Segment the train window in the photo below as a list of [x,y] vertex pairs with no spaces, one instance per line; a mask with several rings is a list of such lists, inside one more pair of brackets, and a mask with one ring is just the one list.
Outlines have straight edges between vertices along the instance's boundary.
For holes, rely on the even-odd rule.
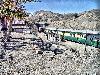
[[55,34],[53,34],[53,37],[55,37]]
[[84,37],[83,34],[82,37]]
[[84,38],[86,38],[86,35],[84,35]]
[[94,38],[90,38],[91,42],[93,39]]

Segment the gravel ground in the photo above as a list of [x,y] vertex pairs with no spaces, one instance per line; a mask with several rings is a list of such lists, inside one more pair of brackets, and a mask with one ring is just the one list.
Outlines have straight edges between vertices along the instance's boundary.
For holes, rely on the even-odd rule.
[[[100,75],[99,70],[100,72],[100,53],[98,48],[98,50],[94,48],[91,48],[87,47],[87,51],[84,51],[84,46],[82,46],[76,49],[70,48],[72,47],[66,44],[66,47],[60,45],[61,48],[64,48],[63,54],[60,54],[54,55],[54,52],[50,51],[44,51],[43,54],[38,54],[37,55],[36,50],[40,50],[39,49],[38,47],[35,51],[34,48],[35,47],[31,44],[30,46],[30,44],[26,44],[26,46],[23,46],[19,48],[16,50],[10,51],[10,50],[6,52],[6,60],[4,60],[0,59],[0,75]],[[9,56],[10,54],[13,58],[13,59]],[[72,43],[71,43],[71,44],[75,45]]]

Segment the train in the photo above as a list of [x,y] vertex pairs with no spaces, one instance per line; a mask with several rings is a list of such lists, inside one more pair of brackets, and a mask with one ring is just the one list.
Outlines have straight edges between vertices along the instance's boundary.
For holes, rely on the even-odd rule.
[[55,34],[56,32],[59,36],[60,34],[60,40],[63,41],[67,41],[65,40],[77,43],[82,44],[89,46],[94,46],[92,47],[100,48],[100,31],[86,30],[82,30],[68,29],[62,29],[56,28],[52,28],[48,27],[50,28],[45,28],[45,31],[50,33],[51,31],[52,35],[54,33]]

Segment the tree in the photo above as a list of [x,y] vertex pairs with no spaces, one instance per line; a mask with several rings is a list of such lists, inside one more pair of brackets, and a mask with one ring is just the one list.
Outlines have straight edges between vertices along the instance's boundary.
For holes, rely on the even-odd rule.
[[[28,13],[26,13],[23,5],[21,4],[23,3],[35,1],[33,2],[41,2],[38,0],[1,0],[0,5],[0,15],[1,19],[5,19],[5,22],[8,22],[9,26],[8,31],[10,36],[12,26],[12,22],[14,18],[23,19],[27,16],[28,16]],[[4,24],[2,29],[3,31],[6,27],[6,32],[7,30],[7,28]],[[5,28],[4,29],[4,27],[5,27]]]
[[[0,0],[0,18],[2,25],[2,30],[4,34],[4,39],[3,37],[4,40],[3,41],[5,46],[6,46],[6,42],[7,40],[10,41],[9,39],[11,38],[9,38],[12,28],[12,21],[13,23],[14,18],[23,19],[27,16],[29,15],[27,14],[29,13],[25,12],[24,5],[23,7],[22,3],[30,2],[34,1],[32,2],[41,2],[37,0]],[[7,28],[7,22],[9,25],[8,29]],[[8,31],[8,35],[7,32],[7,30]]]

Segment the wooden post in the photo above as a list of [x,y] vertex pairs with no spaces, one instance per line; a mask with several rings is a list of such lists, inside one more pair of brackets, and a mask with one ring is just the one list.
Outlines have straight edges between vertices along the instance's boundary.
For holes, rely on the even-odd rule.
[[50,31],[48,31],[48,40],[50,40]]
[[[86,50],[86,41],[85,42],[85,52]],[[86,32],[86,39],[87,41],[87,30]]]
[[56,36],[55,37],[56,45],[58,45],[58,28],[56,28]]
[[64,39],[65,31],[61,32],[63,33],[62,38],[61,42],[62,41],[64,41]]
[[97,38],[97,47],[98,49],[99,39],[99,38]]

